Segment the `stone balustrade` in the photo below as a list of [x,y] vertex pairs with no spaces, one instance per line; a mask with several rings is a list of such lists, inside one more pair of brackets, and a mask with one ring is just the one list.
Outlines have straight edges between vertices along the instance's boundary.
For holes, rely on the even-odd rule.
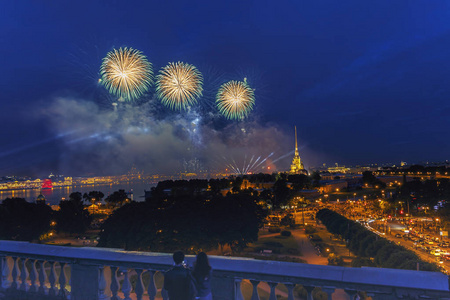
[[[125,251],[117,249],[95,248],[79,248],[33,244],[24,242],[0,241],[0,260],[1,264],[0,299],[33,299],[112,300],[169,299],[162,289],[163,272],[172,266],[172,254]],[[364,291],[373,299],[450,299],[448,276],[440,273],[374,268],[352,268],[266,261],[243,258],[210,256],[210,262],[214,270],[212,281],[213,300],[244,300],[241,284],[247,284],[247,298],[253,300],[261,299],[259,294],[267,295],[263,299],[276,300],[279,293],[289,300],[297,299],[294,294],[297,286],[303,286],[307,294],[307,299],[313,299],[313,292],[319,288],[328,295],[328,299],[336,299],[336,290],[345,291],[349,299],[353,299],[358,291]],[[187,256],[186,260],[190,266],[194,260],[194,256]]]

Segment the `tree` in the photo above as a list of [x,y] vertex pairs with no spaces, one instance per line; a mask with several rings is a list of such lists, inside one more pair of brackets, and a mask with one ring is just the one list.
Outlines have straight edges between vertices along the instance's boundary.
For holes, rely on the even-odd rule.
[[281,206],[286,204],[288,200],[288,198],[290,194],[290,190],[287,186],[287,181],[284,179],[278,179],[275,183],[273,187],[273,195],[274,193],[273,205],[275,208],[279,208]]
[[212,196],[207,193],[193,196],[189,195],[176,195],[168,196],[165,201],[159,202],[157,207],[153,201],[128,203],[116,210],[104,223],[100,235],[99,246],[106,247],[118,247],[130,250],[145,250],[169,252],[180,249],[190,253],[216,248],[220,245],[229,245],[233,251],[238,252],[247,246],[247,244],[257,240],[259,228],[261,227],[267,212],[257,204],[257,197],[250,193],[244,191],[237,194],[231,194],[224,197],[220,194]]
[[373,186],[377,186],[381,188],[385,188],[386,186],[386,184],[378,179],[371,171],[367,171],[363,172],[363,183],[366,184]]
[[86,208],[78,198],[79,197],[74,195],[75,197],[69,200],[60,201],[59,207],[61,208],[57,211],[55,216],[57,224],[55,229],[59,232],[63,232],[72,234],[75,233],[84,233],[88,228],[92,221],[92,218]]
[[69,196],[69,200],[70,200],[78,204],[82,204],[82,200],[83,198],[81,192],[72,192]]
[[309,176],[302,174],[295,174],[293,175],[288,175],[287,177],[287,181],[292,183],[292,187],[294,191],[298,191],[308,187],[309,186],[310,186],[311,181]]
[[240,191],[242,183],[243,183],[243,178],[241,177],[236,177],[232,182],[232,192],[234,193],[238,193]]
[[316,171],[315,170],[311,176],[311,178],[313,182],[313,186],[316,187],[320,186],[320,182],[321,178],[320,172]]
[[412,270],[416,269],[416,266],[410,266],[412,265],[407,261],[413,261],[416,265],[419,260],[419,259],[416,254],[413,253],[409,251],[398,251],[389,256],[387,260],[382,263],[383,267],[390,268],[398,268],[402,269],[406,268],[410,268],[412,267]]
[[94,204],[95,201],[100,201],[103,199],[104,195],[101,191],[91,191],[87,194],[86,192],[83,196],[86,202],[91,202],[89,203]]
[[40,238],[38,237],[50,230],[50,223],[52,216],[52,210],[49,206],[42,203],[30,203],[22,198],[6,198],[0,206],[0,239],[12,240],[29,241]]
[[338,266],[342,266],[344,265],[344,261],[342,257],[336,254],[332,253],[328,255],[328,265]]
[[126,202],[128,198],[128,194],[122,189],[118,190],[120,191],[116,191],[112,194],[105,198],[105,201],[109,206],[114,207],[120,207]]
[[295,219],[293,215],[292,214],[288,214],[282,218],[280,222],[280,225],[283,226],[287,226],[291,227],[295,226]]
[[374,267],[376,266],[372,261],[370,258],[363,258],[357,257],[352,260],[351,266],[354,267]]

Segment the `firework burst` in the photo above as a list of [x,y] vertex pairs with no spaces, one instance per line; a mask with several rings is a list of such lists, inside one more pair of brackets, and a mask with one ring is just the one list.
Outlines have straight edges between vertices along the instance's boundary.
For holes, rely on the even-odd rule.
[[107,53],[100,68],[101,82],[110,93],[127,101],[130,101],[138,98],[148,91],[153,82],[153,74],[152,65],[142,53],[141,51],[131,48],[126,48],[115,49]]
[[221,86],[216,97],[216,102],[218,110],[228,119],[243,119],[248,116],[248,115],[253,108],[255,101],[254,95],[254,91],[250,88],[245,79],[243,82],[239,81],[230,81],[226,83]]
[[203,76],[197,69],[195,66],[181,62],[170,63],[160,71],[157,77],[156,88],[156,92],[159,98],[164,105],[174,110],[185,110],[190,106],[196,103],[198,97],[202,96],[202,92]]

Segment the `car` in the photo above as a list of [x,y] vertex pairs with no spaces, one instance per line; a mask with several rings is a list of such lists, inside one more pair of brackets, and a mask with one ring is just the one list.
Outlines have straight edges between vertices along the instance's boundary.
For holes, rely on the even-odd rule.
[[398,234],[395,234],[396,239],[397,238],[401,238],[402,236],[403,235],[396,233]]
[[441,258],[445,259],[446,260],[450,260],[450,254],[444,254],[440,256],[442,257]]

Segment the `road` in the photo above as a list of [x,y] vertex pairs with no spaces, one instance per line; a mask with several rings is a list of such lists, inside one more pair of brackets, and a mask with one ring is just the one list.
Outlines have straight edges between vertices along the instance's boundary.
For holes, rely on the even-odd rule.
[[[389,218],[389,216],[377,215],[369,209],[365,207],[345,204],[341,204],[337,210],[340,213],[353,220],[363,220],[363,223],[368,224],[368,228],[379,235],[389,240],[398,244],[415,253],[418,257],[424,261],[437,264],[441,267],[446,274],[450,274],[450,261],[446,260],[440,262],[439,257],[432,254],[421,249],[419,244],[415,245],[413,241],[407,239],[395,237],[396,234],[400,234],[404,237],[406,227],[403,222]],[[424,240],[425,244],[433,239],[440,238],[435,232],[428,230],[427,233],[431,236],[426,240]],[[448,248],[441,248],[442,251],[446,252]],[[436,247],[436,241],[435,243],[429,247]],[[376,217],[377,221],[373,221]],[[377,225],[379,229],[376,229]]]

